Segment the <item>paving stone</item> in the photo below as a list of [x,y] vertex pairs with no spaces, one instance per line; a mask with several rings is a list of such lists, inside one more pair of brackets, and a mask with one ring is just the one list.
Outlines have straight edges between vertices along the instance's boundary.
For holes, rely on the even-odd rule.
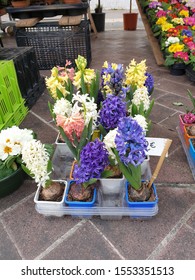
[[65,218],[63,217],[60,218],[56,217],[46,217],[36,212],[34,202],[32,198],[29,199],[12,210],[8,211],[3,214],[1,218],[10,236],[12,236],[13,241],[19,249],[24,259],[33,259],[50,246],[54,242],[63,235],[75,225],[79,221],[73,219],[69,216]]
[[15,246],[4,229],[2,224],[0,221],[0,241],[1,239],[0,246],[0,260],[20,260],[21,258]]
[[[123,221],[108,221],[100,220],[99,218],[93,219],[93,222],[98,228],[110,241],[123,256],[127,259],[144,259],[148,258],[153,251],[177,223],[191,206],[195,201],[192,191],[185,189],[185,190],[177,188],[171,188],[167,186],[162,187],[158,187],[157,191],[159,199],[159,213],[154,217],[149,220],[133,220],[126,217],[121,220]],[[184,252],[187,257],[188,252]]]
[[81,227],[72,235],[64,241],[56,248],[43,259],[51,260],[55,259],[62,260],[89,260],[87,259],[96,260],[115,260],[120,259],[120,257],[105,240],[97,230],[88,222]]

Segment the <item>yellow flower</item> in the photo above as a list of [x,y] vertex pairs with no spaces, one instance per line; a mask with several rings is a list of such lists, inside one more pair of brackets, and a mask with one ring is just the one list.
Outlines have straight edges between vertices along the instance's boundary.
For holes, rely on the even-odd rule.
[[156,24],[161,25],[165,23],[166,21],[166,17],[160,17],[156,22]]
[[102,67],[103,68],[108,68],[108,63],[109,62],[105,61]]
[[162,25],[162,31],[166,31],[169,30],[169,29],[174,27],[173,24],[167,23],[166,23]]
[[189,11],[187,10],[181,10],[179,13],[180,16],[189,17]]
[[181,25],[185,24],[184,23],[183,18],[175,18],[171,20],[173,21],[171,22]]
[[112,63],[111,66],[114,70],[116,70],[118,65],[116,63]]
[[130,63],[129,65],[126,69],[126,74],[125,72],[126,78],[125,84],[128,85],[134,85],[138,87],[142,87],[144,84],[147,77],[145,75],[147,68],[146,64],[146,60],[143,60],[139,63],[135,63],[137,62],[133,59]]
[[190,27],[193,29],[191,30],[195,30],[195,25]]
[[184,44],[175,43],[171,45],[170,45],[168,49],[169,52],[172,53],[178,52],[183,50],[184,48]]

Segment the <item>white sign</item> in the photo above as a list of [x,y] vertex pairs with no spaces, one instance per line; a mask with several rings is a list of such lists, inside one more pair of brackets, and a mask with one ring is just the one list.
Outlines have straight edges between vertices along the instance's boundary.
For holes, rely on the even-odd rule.
[[[146,153],[151,156],[161,156],[162,153],[164,149],[166,142],[169,139],[163,138],[158,138],[146,137],[146,139],[148,143],[148,149],[147,147],[148,151]],[[168,152],[166,155],[167,158],[168,154]]]

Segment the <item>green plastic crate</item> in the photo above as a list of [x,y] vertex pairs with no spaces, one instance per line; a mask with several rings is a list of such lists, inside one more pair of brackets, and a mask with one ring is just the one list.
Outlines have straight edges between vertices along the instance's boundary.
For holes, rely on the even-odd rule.
[[25,100],[22,98],[18,84],[15,68],[14,64],[12,60],[8,61],[0,61],[0,129],[1,129],[15,125],[19,125],[23,120],[27,114],[28,113],[28,109],[26,108],[24,104]]

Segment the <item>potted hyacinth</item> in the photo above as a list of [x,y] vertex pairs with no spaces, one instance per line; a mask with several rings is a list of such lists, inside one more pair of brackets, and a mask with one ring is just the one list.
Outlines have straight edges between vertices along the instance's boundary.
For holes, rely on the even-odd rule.
[[181,132],[184,133],[184,127],[191,126],[193,124],[195,124],[195,99],[192,95],[192,94],[188,89],[188,92],[187,92],[193,107],[191,109],[187,108],[186,109],[186,113],[182,114],[179,115],[179,123]]
[[[52,174],[52,163],[51,158],[53,154],[53,145],[49,144],[42,144],[40,140],[33,139],[24,146],[22,150],[22,168],[28,175],[34,179],[38,187],[34,199],[34,203],[35,201],[37,211],[44,214],[44,210],[58,210],[62,208],[64,199],[65,193],[66,182],[62,180],[52,180],[51,176]],[[52,213],[56,216],[61,216],[60,212]]]
[[70,180],[66,191],[65,202],[68,206],[73,207],[93,207],[95,203],[96,199],[98,183],[98,179],[102,176],[106,176],[105,168],[108,164],[108,153],[105,147],[104,143],[97,138],[93,141],[87,143],[82,149],[80,153],[80,160],[74,165],[73,176],[73,180]]
[[[115,139],[115,143],[116,147],[111,149],[116,157],[120,169],[124,175],[126,179],[126,200],[129,207],[154,207],[158,200],[155,186],[153,183],[152,188],[148,188],[148,184],[149,182],[141,180],[141,166],[146,156],[147,147],[147,143],[144,132],[142,128],[134,118],[130,117],[125,117],[120,120],[118,125],[117,132]],[[142,206],[141,203],[145,203]]]
[[0,131],[0,197],[3,197],[13,192],[19,188],[23,183],[25,178],[25,174],[21,167],[22,159],[22,150],[25,144],[32,140],[35,136],[32,130],[25,129],[21,129],[16,126],[12,126],[14,127],[4,129]]

